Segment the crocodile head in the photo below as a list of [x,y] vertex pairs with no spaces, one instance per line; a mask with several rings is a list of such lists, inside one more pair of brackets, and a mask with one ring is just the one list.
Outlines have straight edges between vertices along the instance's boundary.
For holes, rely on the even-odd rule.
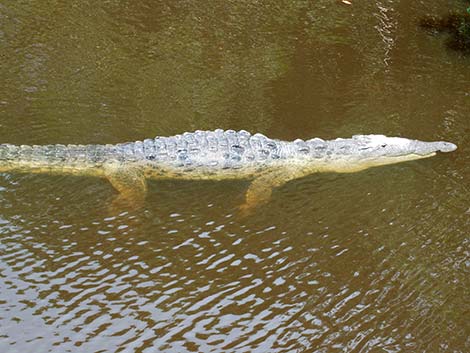
[[389,137],[382,135],[356,135],[348,139],[339,139],[328,141],[328,150],[331,156],[329,159],[334,166],[331,170],[339,172],[351,172],[366,169],[371,167],[392,164],[434,156],[438,152],[450,152],[457,149],[457,145],[447,142],[441,141],[431,142],[427,142],[398,137]]

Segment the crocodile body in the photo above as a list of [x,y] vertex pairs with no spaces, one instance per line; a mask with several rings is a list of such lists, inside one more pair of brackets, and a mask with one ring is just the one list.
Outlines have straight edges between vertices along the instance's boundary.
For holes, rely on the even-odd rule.
[[18,146],[6,144],[0,145],[0,172],[53,173],[97,176],[107,178],[120,193],[124,199],[132,200],[141,199],[146,192],[146,179],[174,178],[208,180],[235,179],[252,179],[253,181],[247,193],[247,202],[243,207],[248,208],[268,200],[273,187],[281,185],[290,180],[317,172],[354,172],[376,166],[429,157],[438,151],[447,152],[455,150],[456,146],[447,142],[428,142],[375,135],[358,135],[346,139],[324,140],[317,138],[308,140],[282,141],[268,138],[260,134],[251,134],[245,131],[221,130],[212,131],[199,131],[168,137],[163,137],[113,145],[72,145]]
[[[0,171],[65,173],[91,175],[104,175],[106,164],[121,164],[127,167],[138,167],[142,169],[146,177],[153,178],[212,179],[249,178],[272,163],[294,159],[296,153],[302,154],[308,148],[305,141],[288,142],[270,139],[260,134],[252,135],[246,131],[216,130],[214,131],[199,131],[168,137],[158,137],[141,141],[122,143],[114,145],[70,145],[18,146],[6,144],[0,145]],[[324,148],[324,143],[317,146],[320,150]]]

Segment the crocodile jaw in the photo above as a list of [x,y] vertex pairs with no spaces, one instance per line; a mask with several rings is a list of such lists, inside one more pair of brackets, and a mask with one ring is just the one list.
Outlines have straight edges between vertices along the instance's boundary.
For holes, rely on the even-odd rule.
[[451,152],[457,149],[456,145],[452,143],[443,141],[437,141],[429,142],[397,137],[389,137],[382,135],[354,135],[352,140],[360,144],[364,156],[383,156],[387,157],[392,156],[406,156],[412,154],[421,155],[425,158],[429,157],[436,152]]
[[318,165],[315,171],[320,172],[352,173],[357,172],[371,168],[381,166],[400,163],[415,160],[428,158],[437,154],[434,152],[425,155],[411,154],[402,156],[380,157],[361,159],[351,158],[351,155],[347,158],[340,158],[323,163],[319,168]]
[[397,156],[383,156],[375,158],[367,159],[359,163],[362,168],[360,169],[366,169],[372,167],[381,166],[400,163],[415,160],[423,159],[431,157],[436,155],[436,152],[430,152],[432,153],[421,154],[417,154],[413,153],[405,155]]
[[[324,166],[323,170],[333,172],[346,173],[355,172],[373,167],[399,163],[409,161],[427,158],[435,156],[437,152],[450,152],[456,150],[457,146],[451,143],[442,141],[428,142],[397,137],[388,137],[381,135],[357,135],[349,139],[340,139],[329,141],[331,148],[333,152],[331,157],[324,161]],[[342,148],[345,152],[341,154]]]

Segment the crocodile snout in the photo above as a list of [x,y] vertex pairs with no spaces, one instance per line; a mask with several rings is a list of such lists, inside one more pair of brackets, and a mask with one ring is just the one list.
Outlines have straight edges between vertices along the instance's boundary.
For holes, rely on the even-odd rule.
[[441,152],[451,152],[456,150],[457,148],[458,147],[454,144],[449,142],[438,142],[439,144],[439,148],[437,149]]

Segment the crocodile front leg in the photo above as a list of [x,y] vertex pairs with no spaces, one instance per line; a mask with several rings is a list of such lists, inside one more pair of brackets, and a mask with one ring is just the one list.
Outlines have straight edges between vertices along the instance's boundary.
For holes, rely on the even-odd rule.
[[268,202],[271,197],[273,188],[281,186],[291,180],[299,178],[306,174],[300,169],[294,168],[296,169],[284,169],[270,170],[255,178],[247,189],[245,199],[245,203],[239,207],[242,216],[247,216],[253,213],[256,208]]
[[104,165],[104,175],[119,193],[113,202],[113,208],[121,209],[123,207],[129,207],[133,209],[140,208],[143,204],[147,190],[147,183],[142,169],[138,167],[126,166],[117,162],[112,162]]

